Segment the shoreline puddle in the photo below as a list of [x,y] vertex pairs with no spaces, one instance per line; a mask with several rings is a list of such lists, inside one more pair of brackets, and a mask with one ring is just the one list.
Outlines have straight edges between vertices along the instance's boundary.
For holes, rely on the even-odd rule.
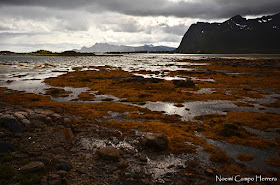
[[229,111],[244,111],[251,112],[268,113],[266,112],[280,114],[280,108],[265,107],[265,109],[261,110],[257,107],[239,107],[236,105],[234,105],[235,101],[219,100],[210,100],[206,101],[195,101],[182,103],[183,107],[177,107],[175,103],[165,102],[146,102],[146,104],[139,107],[146,108],[147,108],[153,111],[163,112],[166,114],[170,115],[175,114],[181,116],[183,121],[193,121],[193,117],[203,115],[210,114],[217,114],[224,115]]
[[[265,161],[272,157],[278,157],[280,156],[277,150],[271,148],[269,149],[264,149],[264,150],[252,147],[240,145],[231,144],[224,141],[219,140],[215,140],[207,138],[203,135],[200,133],[196,132],[195,134],[200,137],[204,138],[208,144],[212,144],[212,145],[221,149],[226,152],[226,154],[237,162],[245,165],[256,170],[263,171],[268,171],[272,170],[278,171],[279,169],[280,168],[276,167],[266,164]],[[254,159],[251,161],[244,162],[237,159],[238,154],[244,154],[242,153],[247,154],[254,156]]]

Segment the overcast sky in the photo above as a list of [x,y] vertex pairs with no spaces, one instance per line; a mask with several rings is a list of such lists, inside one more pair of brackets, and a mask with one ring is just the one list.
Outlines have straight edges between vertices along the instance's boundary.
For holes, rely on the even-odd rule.
[[104,42],[112,44],[137,46],[145,44],[162,45],[177,47],[188,28],[191,24],[198,21],[221,22],[235,15],[250,16],[258,16],[279,13],[280,7],[280,0],[0,0],[0,50],[8,50],[20,52],[24,52],[35,51],[39,49],[45,49],[55,51],[62,51],[72,49],[78,49],[84,46],[88,47],[93,45],[97,42]]

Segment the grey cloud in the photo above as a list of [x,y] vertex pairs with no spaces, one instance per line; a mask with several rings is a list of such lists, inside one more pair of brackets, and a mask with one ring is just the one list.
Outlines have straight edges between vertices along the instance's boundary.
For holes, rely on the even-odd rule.
[[182,24],[173,26],[165,25],[163,27],[164,32],[168,33],[169,34],[173,34],[181,36],[184,35],[184,34],[188,28],[185,24]]
[[10,37],[15,38],[13,37],[24,36],[30,36],[41,35],[45,35],[48,33],[37,33],[39,32],[35,33],[29,33],[31,32],[25,33],[21,33],[7,32],[1,32],[0,34],[0,38],[3,37],[3,38]]
[[1,26],[0,27],[0,31],[9,31],[11,29],[9,27]]
[[71,8],[69,9],[83,7],[95,1],[87,0],[78,0],[80,1],[72,0],[1,0],[0,2],[0,6],[10,5],[15,6],[32,6],[51,7],[64,8],[66,9]]
[[145,30],[146,28],[139,24],[139,22],[133,19],[124,19],[123,17],[119,17],[117,18],[109,19],[107,18],[103,19],[102,23],[100,25],[100,29],[104,31],[111,30],[115,32],[129,32],[127,33],[141,32]]
[[36,7],[30,6],[32,7],[25,6],[21,7],[17,6],[13,6],[1,7],[0,5],[0,17],[4,18],[0,22],[0,23],[5,20],[6,23],[18,30],[19,29],[19,23],[22,21],[28,21],[39,24],[44,26],[51,31],[61,31],[65,30],[74,31],[86,31],[90,28],[90,23],[88,20],[90,13],[85,11],[62,10],[46,8],[47,7]]
[[151,0],[143,0],[136,3],[132,1],[126,0],[128,1],[121,0],[123,1],[102,1],[98,4],[105,9],[113,11],[117,11],[126,14],[140,16],[169,16],[182,17],[201,18],[205,19],[222,18],[227,18],[233,16],[237,14],[246,15],[253,15],[273,13],[277,13],[280,9],[280,4],[279,0],[269,0],[265,1],[261,0],[247,0],[239,1],[219,0],[213,0],[191,1],[187,2],[183,1],[175,2],[171,1]]
[[48,0],[50,1],[42,0],[0,0],[0,6],[10,5],[13,6],[38,6],[55,8],[60,9],[83,9],[92,12],[112,11],[128,15],[141,16],[166,16],[185,17],[209,19],[218,18],[227,18],[237,14],[246,15],[258,15],[263,14],[278,13],[280,9],[280,0],[245,0],[241,1],[217,0],[186,1],[182,1],[154,0],[143,0],[139,1],[125,0],[106,0],[102,1],[94,0],[93,1],[89,0]]
[[110,27],[110,29],[111,29],[115,32],[128,32],[132,33],[135,32],[139,32],[144,31],[143,28],[139,27],[139,25],[135,24],[121,24],[119,25],[115,24],[115,25]]

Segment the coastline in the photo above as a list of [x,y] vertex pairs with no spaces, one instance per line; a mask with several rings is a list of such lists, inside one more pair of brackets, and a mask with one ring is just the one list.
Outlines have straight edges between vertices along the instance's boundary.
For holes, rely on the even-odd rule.
[[[153,71],[128,72],[110,66],[92,67],[93,70],[84,71],[78,68],[59,76],[46,79],[44,82],[59,89],[66,86],[77,88],[86,87],[101,94],[109,94],[119,98],[119,103],[109,99],[104,101],[87,103],[63,102],[51,101],[52,97],[65,96],[65,92],[53,89],[48,95],[38,95],[0,88],[1,117],[9,115],[11,119],[23,129],[19,132],[11,130],[7,126],[1,127],[1,136],[5,142],[9,142],[16,151],[4,155],[0,158],[16,174],[5,182],[23,182],[28,175],[24,175],[16,169],[21,168],[31,162],[43,162],[44,166],[40,182],[44,183],[52,181],[69,184],[95,183],[146,184],[161,183],[174,184],[199,183],[197,182],[213,183],[215,179],[215,174],[233,174],[250,176],[261,174],[265,177],[279,177],[279,171],[267,172],[249,168],[245,163],[250,163],[250,155],[238,161],[230,156],[220,148],[210,143],[205,139],[196,135],[197,131],[209,139],[224,141],[231,144],[273,151],[279,156],[279,136],[272,139],[267,139],[246,130],[244,126],[265,132],[279,133],[279,113],[267,113],[269,107],[279,109],[279,97],[273,102],[262,103],[257,100],[269,94],[269,89],[273,89],[278,95],[280,90],[278,81],[279,59],[245,61],[241,59],[206,59],[202,60],[182,60],[181,63],[201,63],[195,66],[187,66],[193,70],[184,70],[168,71],[168,77],[186,76],[194,82],[195,86],[181,81],[139,77],[135,73],[143,75],[155,75]],[[207,102],[211,100],[233,101],[236,108],[240,107],[248,111],[227,110],[222,114],[209,114],[196,116],[190,121],[185,121],[178,116],[151,110],[144,106],[148,102],[174,102],[174,106],[179,110],[187,108],[185,102],[190,101],[198,101]],[[158,133],[166,135],[168,139],[168,149],[161,151],[145,146],[141,141],[142,136],[151,133]],[[101,148],[109,145],[113,146],[121,153],[117,160],[102,159],[97,152]],[[77,99],[81,101],[91,101],[96,94],[85,92]],[[59,169],[57,163],[67,164],[73,167],[67,171]],[[272,157],[268,164],[279,165],[279,159]],[[212,92],[196,93],[201,89],[210,88]],[[156,166],[153,162],[162,163],[163,167]],[[168,173],[162,173],[162,167]],[[203,159],[199,158],[201,154]]]

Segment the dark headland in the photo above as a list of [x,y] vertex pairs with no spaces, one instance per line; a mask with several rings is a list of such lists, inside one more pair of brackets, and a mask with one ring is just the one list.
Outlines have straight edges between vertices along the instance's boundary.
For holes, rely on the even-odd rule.
[[239,15],[237,15],[222,23],[215,23],[199,22],[190,26],[188,30],[185,34],[179,46],[175,51],[183,53],[256,53],[271,54],[280,53],[280,47],[279,43],[280,37],[280,13],[270,16],[264,16],[260,18],[252,19],[246,19]]

